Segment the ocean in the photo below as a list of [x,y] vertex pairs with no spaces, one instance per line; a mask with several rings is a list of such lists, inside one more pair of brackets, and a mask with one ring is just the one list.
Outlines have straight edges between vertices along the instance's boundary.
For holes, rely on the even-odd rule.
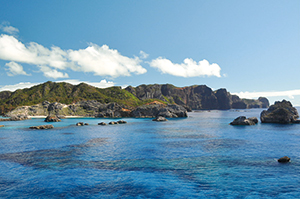
[[[32,130],[27,127],[46,124],[42,119],[35,119],[13,122],[0,122],[4,127],[0,128],[0,198],[300,198],[300,124],[283,125],[277,124],[258,124],[254,126],[232,126],[228,124],[238,116],[259,117],[261,109],[250,109],[248,110],[208,111],[198,111],[190,113],[188,118],[170,119],[166,122],[154,122],[150,119],[121,118],[128,124],[98,126],[98,122],[116,121],[120,119],[86,118],[78,118],[64,119],[58,123],[52,123],[55,128],[47,130]],[[291,162],[286,164],[279,164],[277,159],[283,156],[291,157]],[[89,126],[75,126],[77,122],[89,123]]]

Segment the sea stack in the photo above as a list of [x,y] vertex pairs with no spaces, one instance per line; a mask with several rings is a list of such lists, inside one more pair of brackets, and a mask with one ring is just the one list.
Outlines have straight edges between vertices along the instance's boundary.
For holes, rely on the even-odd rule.
[[262,111],[260,117],[262,123],[279,123],[283,124],[300,123],[300,120],[298,120],[299,116],[297,110],[297,109],[292,106],[291,102],[284,100],[283,101],[279,102],[281,101],[274,102],[276,103],[268,108],[270,109]]

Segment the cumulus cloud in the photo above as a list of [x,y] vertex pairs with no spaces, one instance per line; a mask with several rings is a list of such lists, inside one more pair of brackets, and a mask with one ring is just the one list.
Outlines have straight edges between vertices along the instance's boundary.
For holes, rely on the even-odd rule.
[[6,63],[5,65],[7,68],[5,69],[9,72],[7,72],[8,76],[23,75],[28,75],[26,76],[30,75],[26,73],[23,69],[22,65],[19,64],[15,62],[8,62],[10,63]]
[[[27,45],[26,45],[19,41],[13,36],[2,34],[0,37],[0,59],[10,61],[35,65],[41,68],[46,77],[59,78],[67,77],[67,75],[57,71],[57,69],[62,70],[70,69],[74,71],[90,72],[100,76],[109,76],[113,77],[124,76],[130,76],[132,73],[137,74],[142,74],[148,71],[140,65],[141,60],[137,57],[131,58],[121,55],[117,50],[111,49],[106,45],[100,46],[91,43],[87,48],[76,50],[62,50],[61,48],[54,46],[49,49],[35,42],[31,42]],[[51,73],[49,68],[52,68]]]
[[68,50],[68,57],[70,61],[74,62],[76,66],[75,70],[86,72],[93,72],[95,75],[116,77],[121,76],[130,76],[131,73],[140,74],[146,73],[148,71],[140,65],[141,60],[137,57],[133,58],[129,58],[120,54],[117,50],[111,49],[106,45],[100,46],[91,43],[86,49],[74,50]]
[[171,75],[183,77],[187,77],[206,76],[212,76],[221,77],[220,73],[221,69],[219,65],[215,63],[211,64],[206,60],[205,59],[201,61],[197,62],[190,58],[186,58],[181,64],[172,63],[170,60],[160,57],[150,62],[150,66],[159,69],[162,73],[166,73]]
[[36,65],[45,65],[56,68],[61,69],[66,69],[68,65],[67,60],[65,57],[67,54],[66,52],[55,46],[50,49],[44,47],[34,42],[31,42],[26,46],[15,38],[16,37],[2,34],[0,37],[0,59],[5,60],[24,63]]
[[12,91],[12,92],[18,89],[20,89],[29,88],[38,84],[41,84],[39,83],[24,82],[20,82],[20,83],[12,85],[10,85],[0,86],[0,92],[3,91]]
[[290,90],[286,91],[276,91],[258,92],[246,92],[232,93],[236,95],[237,95],[241,98],[257,98],[262,96],[267,97],[287,97],[291,99],[294,99],[294,96],[299,96],[300,94],[300,90]]
[[43,72],[45,77],[56,79],[61,78],[67,78],[69,77],[67,73],[60,72],[55,69],[52,69],[46,66],[39,66],[41,71]]
[[6,33],[14,35],[18,33],[19,31],[18,29],[12,26],[11,27],[9,22],[2,22],[2,24],[0,24],[0,30]]

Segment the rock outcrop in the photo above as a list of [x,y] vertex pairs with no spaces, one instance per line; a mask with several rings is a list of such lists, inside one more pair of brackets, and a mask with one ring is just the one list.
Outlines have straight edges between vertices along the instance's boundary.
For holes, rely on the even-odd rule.
[[279,164],[280,163],[286,163],[290,162],[290,158],[287,156],[285,156],[278,159]]
[[0,125],[0,127],[4,127],[4,125]]
[[56,116],[47,116],[44,121],[47,122],[61,122],[61,120]]
[[165,117],[159,116],[158,117],[152,120],[153,121],[161,122],[166,121],[168,121]]
[[88,123],[80,122],[79,122],[75,124],[77,125],[75,126],[81,126],[90,125]]
[[230,125],[254,125],[258,123],[258,119],[255,117],[247,118],[244,116],[240,116],[238,117],[231,122]]
[[38,130],[45,129],[51,129],[55,127],[52,125],[41,125],[39,126],[33,126],[28,128],[32,129],[36,129]]
[[291,102],[284,100],[280,102],[279,101],[275,102],[275,104],[269,107],[269,109],[261,112],[260,119],[262,123],[278,123],[285,124],[296,123],[300,123],[300,121],[296,119],[299,118],[298,112],[297,109],[292,106]]

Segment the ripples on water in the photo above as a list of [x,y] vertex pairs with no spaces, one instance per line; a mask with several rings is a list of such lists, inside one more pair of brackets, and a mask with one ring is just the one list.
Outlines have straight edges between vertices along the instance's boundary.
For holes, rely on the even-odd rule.
[[[300,198],[300,182],[299,178],[300,168],[300,125],[292,125],[259,124],[255,126],[241,127],[236,127],[228,125],[235,117],[242,115],[258,117],[261,110],[248,110],[244,112],[222,111],[201,112],[189,113],[190,117],[186,119],[172,119],[164,123],[153,122],[149,119],[126,119],[127,124],[107,126],[98,126],[97,123],[111,121],[107,119],[64,119],[61,123],[54,123],[55,129],[47,130],[28,130],[29,126],[44,124],[43,119],[35,119],[17,122],[1,122],[6,126],[0,129],[0,198],[7,198],[17,197],[22,198]],[[279,164],[276,159],[286,155],[290,156],[293,162],[286,164]],[[89,126],[74,126],[79,121],[89,122]]]

